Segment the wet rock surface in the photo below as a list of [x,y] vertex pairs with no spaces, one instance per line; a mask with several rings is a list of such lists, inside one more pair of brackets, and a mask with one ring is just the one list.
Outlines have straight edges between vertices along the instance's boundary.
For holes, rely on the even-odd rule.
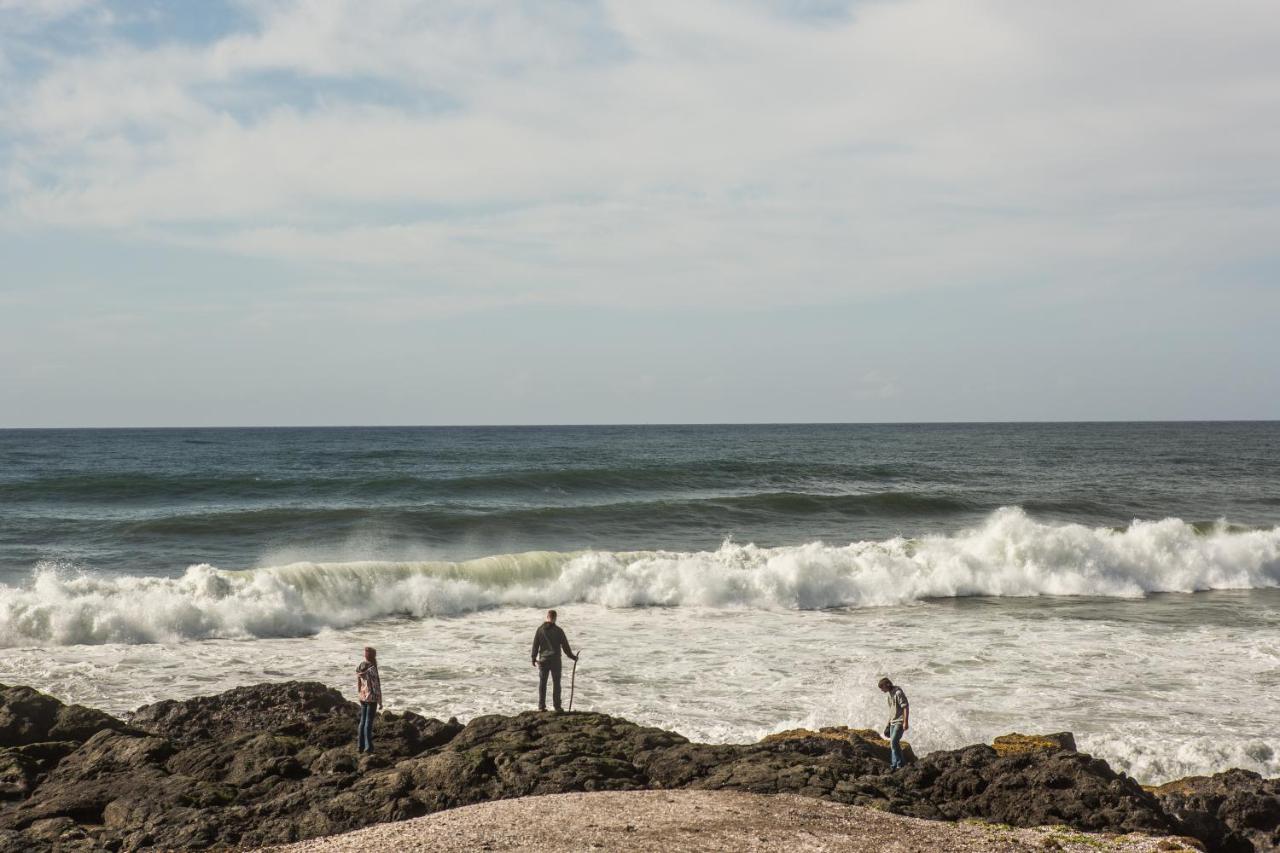
[[321,683],[292,682],[239,688],[217,696],[145,706],[122,721],[21,688],[0,688],[0,851],[231,848],[290,842],[491,800],[552,793],[680,788],[796,794],[935,820],[977,819],[1019,826],[1062,824],[1085,831],[1185,834],[1200,838],[1211,850],[1277,850],[1280,784],[1239,770],[1148,791],[1101,760],[1076,752],[1062,735],[1032,737],[1036,748],[1003,750],[983,745],[928,754],[896,773],[887,772],[887,747],[874,733],[848,729],[786,732],[749,745],[700,745],[674,733],[595,713],[482,716],[465,726],[409,714],[381,713],[375,727],[376,754],[359,757],[353,746],[358,707]]
[[1191,777],[1152,789],[1167,811],[1190,833],[1201,839],[1213,850],[1245,853],[1249,851],[1280,850],[1280,779],[1265,779],[1253,772],[1235,769],[1207,777]]

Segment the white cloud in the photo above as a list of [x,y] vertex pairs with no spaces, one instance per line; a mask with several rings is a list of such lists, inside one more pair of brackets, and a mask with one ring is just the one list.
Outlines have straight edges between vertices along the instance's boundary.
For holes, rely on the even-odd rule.
[[95,4],[95,0],[0,0],[0,14],[5,16],[6,23],[22,23],[47,22],[63,18]]
[[257,26],[201,46],[140,47],[116,40],[85,56],[63,56],[0,101],[10,149],[4,183],[10,225],[112,229],[132,236],[323,265],[338,262],[411,284],[531,298],[606,302],[743,299],[751,303],[839,298],[847,292],[1097,275],[1148,287],[1271,250],[1266,231],[1280,193],[1280,59],[1273,49],[1280,25],[1270,1],[1215,6],[1147,1],[1087,8],[1077,4],[919,0],[858,5],[848,17],[792,18],[755,6],[725,2],[610,2],[603,5],[301,0],[257,6]]

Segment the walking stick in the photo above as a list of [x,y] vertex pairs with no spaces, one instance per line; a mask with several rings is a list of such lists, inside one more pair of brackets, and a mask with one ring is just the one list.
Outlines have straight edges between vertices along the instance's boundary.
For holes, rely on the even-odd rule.
[[575,656],[573,666],[571,672],[571,688],[569,704],[569,711],[572,711],[576,682],[576,668],[578,660],[583,650],[580,648],[577,656]]

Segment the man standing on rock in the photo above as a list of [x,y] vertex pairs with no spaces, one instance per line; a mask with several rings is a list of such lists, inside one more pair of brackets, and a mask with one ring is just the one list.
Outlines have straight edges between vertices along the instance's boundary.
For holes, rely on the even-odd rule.
[[886,727],[885,734],[890,741],[891,751],[890,770],[898,770],[904,765],[900,744],[903,735],[909,728],[909,703],[904,691],[899,687],[895,686],[889,678],[885,677],[878,682],[879,689],[888,694],[888,703],[891,710],[891,719]]
[[561,649],[571,659],[576,661],[577,657],[572,651],[564,632],[556,623],[557,613],[554,609],[547,611],[546,620],[536,631],[532,647],[532,664],[540,669],[538,711],[546,711],[546,692],[548,676],[553,679],[553,706],[556,712],[562,712],[561,697]]

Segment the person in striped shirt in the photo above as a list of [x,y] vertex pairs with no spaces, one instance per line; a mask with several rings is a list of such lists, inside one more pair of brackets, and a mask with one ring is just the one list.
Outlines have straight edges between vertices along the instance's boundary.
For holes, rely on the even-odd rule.
[[358,666],[356,671],[357,681],[357,688],[361,709],[358,731],[358,752],[373,752],[373,723],[376,713],[382,706],[382,695],[377,663],[376,649],[372,647],[364,647],[364,659]]
[[903,766],[903,758],[900,745],[903,734],[909,729],[909,704],[904,691],[888,678],[884,677],[878,683],[879,690],[888,694],[888,702],[891,712],[891,719],[885,730],[885,735],[890,741],[891,751],[890,770],[897,770]]

